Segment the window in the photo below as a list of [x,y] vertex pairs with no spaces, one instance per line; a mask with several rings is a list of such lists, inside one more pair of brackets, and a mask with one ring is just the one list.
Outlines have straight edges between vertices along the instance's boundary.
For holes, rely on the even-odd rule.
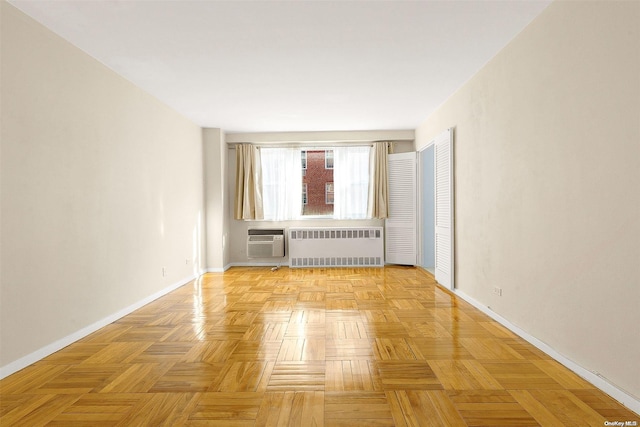
[[325,184],[325,203],[328,204],[334,204],[334,189],[333,182],[329,182]]
[[326,150],[325,153],[325,169],[333,169],[334,167],[334,154],[333,150]]
[[331,217],[337,219],[353,219],[366,218],[368,201],[369,147],[364,146],[354,147],[316,148],[310,149],[261,147],[261,161],[263,184],[263,207],[265,220],[283,220],[300,219],[305,217]]

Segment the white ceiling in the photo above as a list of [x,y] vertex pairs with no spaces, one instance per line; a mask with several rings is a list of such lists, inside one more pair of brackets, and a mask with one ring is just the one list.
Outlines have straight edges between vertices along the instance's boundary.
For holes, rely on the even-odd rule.
[[203,127],[219,127],[230,132],[414,129],[501,49],[549,4],[549,0],[401,1],[122,1],[12,0],[12,4],[129,80]]

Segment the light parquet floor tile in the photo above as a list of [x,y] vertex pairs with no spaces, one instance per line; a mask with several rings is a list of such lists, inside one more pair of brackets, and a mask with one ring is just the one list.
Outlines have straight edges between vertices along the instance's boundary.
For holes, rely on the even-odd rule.
[[456,340],[449,340],[437,338],[412,338],[414,337],[406,339],[418,360],[433,360],[444,359],[448,360],[475,359],[470,352]]
[[283,340],[289,324],[288,322],[281,322],[277,323],[255,323],[251,324],[242,339],[249,341],[272,341],[277,342]]
[[408,342],[403,338],[377,338],[374,340],[374,353],[377,360],[415,360],[416,356],[412,351]]
[[222,368],[217,381],[210,387],[210,391],[227,392],[265,392],[274,367],[275,362],[271,361],[254,361],[252,362],[232,362],[225,364]]
[[82,363],[84,365],[101,365],[106,364],[129,363],[135,359],[154,343],[152,340],[151,341],[139,342],[112,342],[91,356],[85,359]]
[[326,361],[325,386],[325,391],[329,392],[348,391],[378,391],[382,390],[382,385],[379,374],[374,362],[369,360],[339,360],[335,361]]
[[[92,333],[73,344],[88,343],[110,343],[119,336],[129,330],[132,326],[120,323],[115,322],[102,328],[99,330]],[[54,353],[55,356],[58,353]]]
[[582,401],[590,408],[594,410],[607,420],[627,420],[632,421],[638,418],[637,414],[635,414],[630,410],[622,406],[612,398],[594,388],[589,389],[571,390],[572,394]]
[[465,426],[467,425],[445,392],[439,391],[401,390],[386,393],[391,407],[396,426],[431,426],[435,427],[446,426]]
[[24,369],[0,381],[0,426],[251,426],[520,426],[603,426],[605,421],[640,421],[639,417],[464,301],[436,285],[431,274],[409,267],[306,269],[236,267],[224,273],[207,274]]
[[390,309],[376,309],[370,310],[366,309],[361,311],[362,320],[366,322],[377,323],[391,322],[394,323],[400,323],[400,320],[396,312]]
[[325,339],[321,337],[310,337],[308,338],[288,338],[283,340],[277,359],[279,361],[326,361],[325,350]]
[[49,395],[42,395],[25,405],[16,408],[0,418],[0,425],[4,426],[21,427],[28,427],[43,426],[48,424],[67,408],[79,399],[82,395],[74,394],[51,394]]
[[484,360],[507,360],[512,359],[521,360],[525,358],[517,352],[501,342],[497,339],[490,337],[475,337],[471,338],[460,338],[460,341],[465,348],[477,359]]
[[390,361],[376,362],[382,385],[384,390],[422,390],[443,389],[443,387],[428,363],[423,361],[408,361]]
[[98,391],[100,393],[145,393],[165,374],[171,369],[174,364],[173,362],[166,362],[164,363],[137,363],[128,366],[125,371],[115,377],[105,386]]
[[214,340],[210,341],[206,341],[196,342],[189,351],[182,356],[178,361],[182,363],[192,363],[201,362],[208,363],[225,362],[229,359],[237,347],[240,340]]
[[506,391],[493,391],[459,391],[454,393],[450,393],[450,398],[455,407],[462,417],[467,425],[472,426],[538,426],[539,424],[533,416],[528,412]]
[[478,361],[472,360],[439,360],[433,360],[429,361],[429,365],[435,373],[445,390],[475,390],[490,389],[503,390],[502,385],[496,380],[490,374]]
[[178,361],[183,358],[198,344],[194,342],[184,341],[186,342],[158,342],[154,343],[148,347],[131,361],[133,363],[165,363],[169,361]]
[[388,402],[387,397],[383,392],[325,392],[325,408],[326,426],[394,426],[392,410]]
[[114,364],[97,364],[89,365],[81,364],[70,366],[63,372],[48,381],[32,391],[35,393],[50,394],[76,394],[80,395],[86,393],[96,392],[109,384],[120,376],[123,371],[132,365]]
[[76,342],[67,347],[64,352],[58,352],[44,358],[42,362],[49,364],[72,365],[81,363],[90,357],[104,349],[109,345],[105,343],[80,342]]
[[489,373],[494,378],[507,390],[551,389],[565,389],[562,385],[551,376],[540,369],[533,363],[526,361],[515,362],[505,361],[482,361],[481,364]]
[[338,320],[326,325],[327,337],[335,339],[368,339],[367,329],[363,321],[354,320]]
[[276,363],[267,387],[267,391],[324,391],[325,377],[325,362],[313,362],[293,362],[280,362]]
[[255,392],[210,392],[201,394],[195,407],[189,416],[187,425],[216,425],[253,426],[263,401],[264,394]]
[[120,420],[117,425],[119,427],[142,425],[164,427],[169,427],[179,425],[184,425],[188,420],[191,413],[195,411],[197,402],[199,398],[198,394],[194,393],[157,393],[155,394],[149,394],[135,404],[125,417]]
[[284,392],[270,392],[265,394],[257,416],[255,427],[266,426],[298,426],[321,427],[325,425],[324,419],[325,415],[324,404],[324,393],[315,391],[288,391]]
[[207,391],[218,378],[225,364],[221,362],[215,363],[196,362],[194,363],[176,363],[163,375],[157,381],[148,391],[152,393],[173,392],[187,393],[190,392],[202,392]]
[[375,359],[375,351],[372,344],[372,341],[368,339],[326,339],[326,360],[357,360],[362,359],[371,360]]

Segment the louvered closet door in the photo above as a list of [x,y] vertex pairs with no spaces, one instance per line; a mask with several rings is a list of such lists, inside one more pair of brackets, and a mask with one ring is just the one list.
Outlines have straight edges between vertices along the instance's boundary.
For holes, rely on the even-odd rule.
[[454,289],[454,256],[453,211],[453,153],[452,132],[450,128],[435,139],[435,280],[443,286],[450,289]]
[[389,217],[385,222],[386,250],[386,262],[395,264],[416,265],[417,259],[416,228],[417,207],[416,198],[416,152],[390,154],[388,167],[389,177]]

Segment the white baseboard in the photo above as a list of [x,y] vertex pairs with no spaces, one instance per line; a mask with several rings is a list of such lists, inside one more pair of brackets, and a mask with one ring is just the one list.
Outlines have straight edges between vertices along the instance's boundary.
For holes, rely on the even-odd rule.
[[204,271],[207,273],[222,273],[226,271],[230,268],[230,265],[226,265],[225,267],[221,268],[209,268]]
[[141,300],[79,330],[39,349],[4,366],[0,367],[0,379],[4,378],[32,364],[57,351],[79,340],[105,326],[110,324],[155,300],[184,285],[195,279],[195,275],[175,283]]
[[229,267],[237,266],[244,267],[272,267],[277,266],[284,267],[288,267],[289,265],[288,260],[286,263],[280,262],[237,262],[231,263],[230,262]]
[[237,266],[242,267],[272,267],[277,266],[284,267],[288,267],[288,263],[284,264],[285,263],[267,262],[234,262],[226,265],[222,268],[210,268],[206,269],[206,273],[222,273],[228,270],[229,268]]
[[541,341],[512,323],[508,320],[493,311],[488,307],[482,304],[468,295],[457,289],[452,291],[458,296],[478,309],[539,349],[578,375],[622,404],[636,413],[640,413],[640,400],[611,383],[603,377],[577,364],[560,353],[547,344]]

